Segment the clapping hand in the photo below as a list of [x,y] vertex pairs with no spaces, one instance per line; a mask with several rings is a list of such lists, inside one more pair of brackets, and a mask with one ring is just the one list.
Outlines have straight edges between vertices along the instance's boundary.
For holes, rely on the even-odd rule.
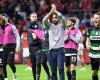
[[33,33],[32,32],[32,36],[34,40],[36,39],[36,35]]
[[70,34],[70,30],[67,31],[68,37]]
[[51,10],[51,11],[53,14],[56,10],[56,5],[55,4],[51,4],[52,9]]

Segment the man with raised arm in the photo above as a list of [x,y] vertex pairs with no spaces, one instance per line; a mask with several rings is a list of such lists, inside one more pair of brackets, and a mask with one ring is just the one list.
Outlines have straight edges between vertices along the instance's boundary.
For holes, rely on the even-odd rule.
[[59,73],[60,79],[60,80],[64,80],[64,30],[66,25],[64,16],[59,12],[57,10],[55,5],[53,4],[50,6],[52,7],[50,12],[44,17],[43,22],[44,26],[48,29],[49,39],[49,52],[48,56],[51,69],[52,75],[52,80],[58,80],[57,73],[57,64],[58,66]]

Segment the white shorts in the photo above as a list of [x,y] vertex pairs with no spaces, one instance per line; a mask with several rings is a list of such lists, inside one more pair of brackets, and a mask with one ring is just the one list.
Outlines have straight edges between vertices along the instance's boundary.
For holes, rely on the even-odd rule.
[[23,57],[28,57],[29,55],[29,48],[23,48]]

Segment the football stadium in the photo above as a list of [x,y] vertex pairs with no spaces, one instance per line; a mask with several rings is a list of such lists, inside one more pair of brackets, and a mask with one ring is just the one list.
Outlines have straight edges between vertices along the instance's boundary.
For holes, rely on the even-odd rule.
[[0,80],[100,80],[100,0],[0,0]]

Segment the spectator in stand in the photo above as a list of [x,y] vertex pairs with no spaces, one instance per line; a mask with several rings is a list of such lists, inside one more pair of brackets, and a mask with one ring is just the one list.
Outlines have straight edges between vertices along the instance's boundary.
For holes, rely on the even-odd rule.
[[21,36],[22,42],[23,47],[22,45],[23,49],[22,48],[23,55],[23,63],[27,65],[27,68],[24,70],[31,70],[32,68],[31,67],[29,55],[29,48],[27,36],[27,31],[25,29]]
[[81,66],[82,68],[79,70],[85,70],[87,68],[85,68],[84,55],[83,56],[84,52],[83,54],[84,49],[83,40],[83,35],[81,35],[80,41],[78,45],[78,55],[80,60]]
[[84,64],[89,64],[90,62],[90,58],[88,54],[89,52],[86,48],[86,36],[87,38],[86,34],[88,29],[87,28],[84,24],[80,23],[80,27],[79,28],[82,34],[83,38],[83,47],[84,45],[83,54],[84,60]]
[[82,18],[81,22],[86,28],[91,28],[91,24],[90,15],[88,14],[86,15],[85,15],[83,19]]

